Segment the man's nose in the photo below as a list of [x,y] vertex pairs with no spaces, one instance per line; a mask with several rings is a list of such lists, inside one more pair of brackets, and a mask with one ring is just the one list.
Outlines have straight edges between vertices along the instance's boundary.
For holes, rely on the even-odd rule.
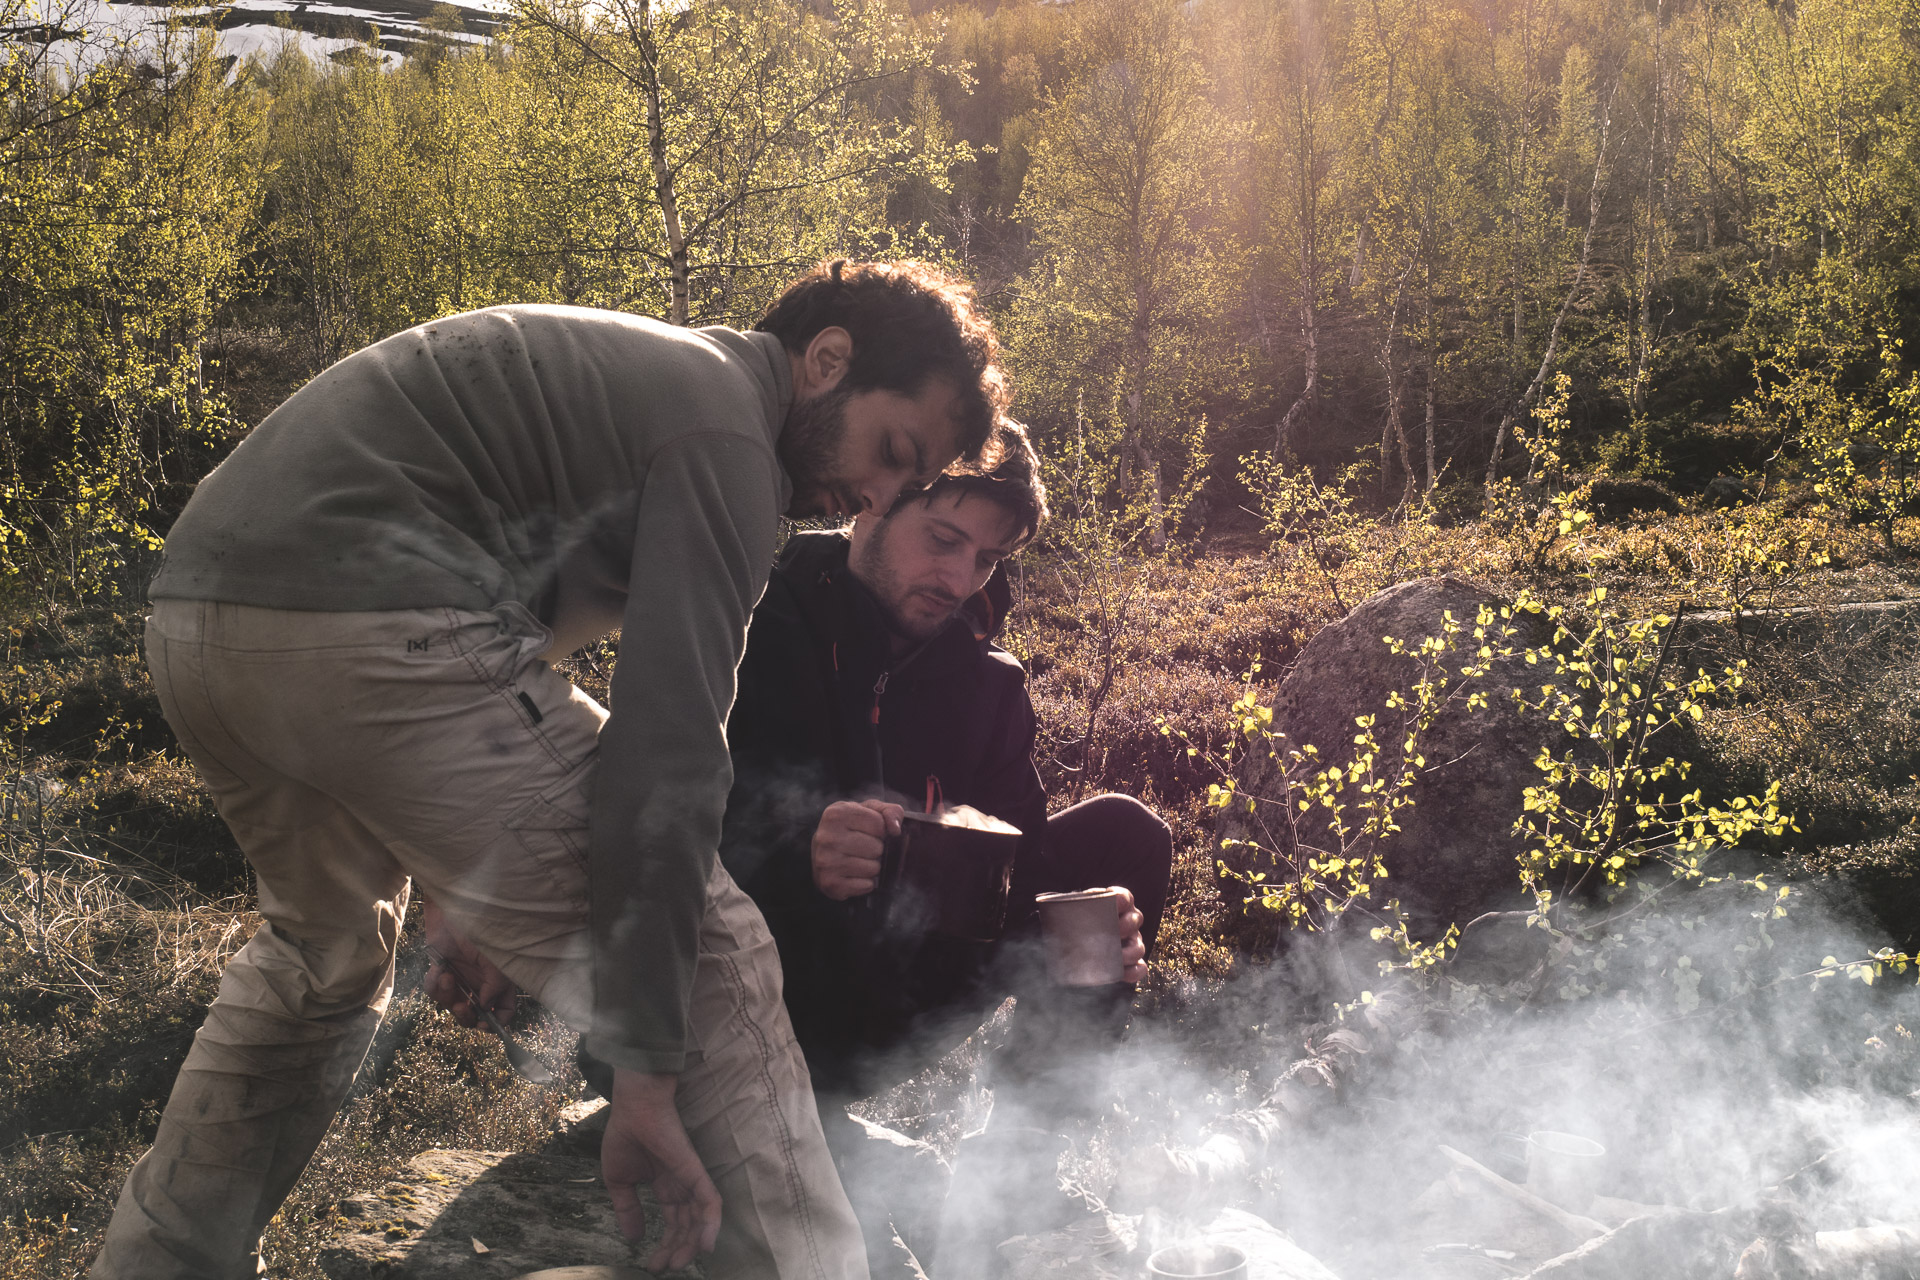
[[942,589],[956,599],[964,599],[977,589],[971,577],[970,554],[953,554],[941,558],[938,565],[938,582]]
[[900,496],[912,486],[912,477],[908,475],[892,475],[870,482],[858,491],[865,511],[884,516],[889,512]]

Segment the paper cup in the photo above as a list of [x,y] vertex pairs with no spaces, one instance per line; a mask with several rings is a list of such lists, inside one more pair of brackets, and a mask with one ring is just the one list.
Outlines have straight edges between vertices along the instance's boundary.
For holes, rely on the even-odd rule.
[[1154,1252],[1148,1259],[1148,1276],[1155,1278],[1177,1278],[1181,1280],[1246,1280],[1249,1274],[1246,1253],[1234,1246],[1199,1242],[1170,1246]]
[[1605,1151],[1603,1144],[1575,1134],[1543,1130],[1530,1132],[1525,1139],[1526,1186],[1543,1198],[1571,1212],[1583,1212],[1595,1195]]
[[1051,978],[1061,986],[1097,986],[1123,982],[1125,969],[1118,926],[1121,892],[1110,887],[1065,893],[1047,893],[1036,896]]

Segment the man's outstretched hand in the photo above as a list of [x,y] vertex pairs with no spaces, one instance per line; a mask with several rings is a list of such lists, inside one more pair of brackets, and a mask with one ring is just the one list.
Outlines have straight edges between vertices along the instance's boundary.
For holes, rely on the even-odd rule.
[[644,1264],[649,1271],[677,1270],[715,1247],[721,1216],[721,1199],[685,1132],[674,1104],[677,1076],[644,1074],[616,1068],[608,1122],[601,1153],[603,1175],[622,1234],[635,1243],[643,1238],[647,1219],[636,1188],[649,1184],[664,1216],[664,1233],[659,1244]]
[[434,956],[421,984],[428,995],[465,1027],[480,1025],[481,1015],[466,993],[476,995],[481,1005],[492,1010],[502,1022],[510,1021],[516,1009],[517,993],[514,984],[466,939],[454,930],[434,901],[423,900],[422,917],[426,941]]

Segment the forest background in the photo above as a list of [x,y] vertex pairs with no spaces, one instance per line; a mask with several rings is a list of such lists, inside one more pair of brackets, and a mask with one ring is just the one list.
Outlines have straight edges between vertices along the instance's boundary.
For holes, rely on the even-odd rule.
[[[799,6],[778,0],[525,0],[487,41],[445,7],[403,59],[374,42],[324,58],[297,47],[237,62],[187,16],[133,46],[86,34],[90,11],[53,0],[0,0],[0,603],[4,603],[5,940],[0,1274],[71,1274],[82,1266],[116,1181],[143,1143],[220,963],[246,935],[245,867],[165,730],[138,661],[138,607],[162,537],[195,482],[288,393],[337,357],[418,321],[491,303],[550,300],[744,327],[790,276],[828,255],[928,257],[976,281],[1004,336],[1018,402],[1045,456],[1059,519],[1019,569],[1025,605],[1008,639],[1033,672],[1046,776],[1059,800],[1114,786],[1146,795],[1175,819],[1183,876],[1159,980],[1168,1000],[1229,972],[1251,945],[1214,883],[1208,790],[1245,714],[1312,633],[1388,583],[1444,570],[1591,606],[1604,585],[1621,613],[1913,596],[1920,401],[1920,8],[1916,0],[1083,0],[911,11],[885,0]],[[1765,846],[1802,869],[1853,875],[1912,950],[1920,753],[1911,661],[1757,672],[1744,704],[1708,725],[1708,774],[1738,792],[1778,784],[1799,825]],[[276,1248],[302,1268],[338,1194],[430,1141],[507,1146],[544,1130],[556,1103],[512,1090],[469,1036],[402,1000],[348,1117],[277,1229]],[[575,661],[590,688],[603,680],[611,648]]]

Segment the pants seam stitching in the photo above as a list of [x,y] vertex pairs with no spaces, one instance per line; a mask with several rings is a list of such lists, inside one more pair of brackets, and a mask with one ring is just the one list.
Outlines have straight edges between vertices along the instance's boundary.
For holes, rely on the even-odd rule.
[[820,1257],[806,1187],[796,1160],[794,1137],[785,1112],[779,1104],[778,1090],[771,1073],[771,1046],[763,1028],[748,1013],[746,985],[734,957],[721,957],[727,979],[734,992],[739,1016],[753,1038],[757,1047],[758,1069],[767,1102],[775,1119],[779,1140],[779,1148],[791,1199],[795,1207],[806,1242],[809,1261],[814,1275],[824,1277],[825,1273]]

